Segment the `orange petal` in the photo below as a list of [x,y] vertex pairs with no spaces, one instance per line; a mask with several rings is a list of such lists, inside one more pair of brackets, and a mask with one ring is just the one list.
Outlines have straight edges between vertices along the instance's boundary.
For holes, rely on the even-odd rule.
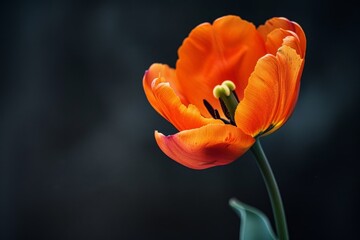
[[179,96],[175,92],[168,81],[170,82],[176,78],[175,74],[175,70],[163,64],[153,64],[145,74],[143,80],[143,85],[146,96],[150,103],[158,113],[159,113],[176,127],[179,131],[188,129],[197,128],[207,124],[223,124],[222,120],[216,120],[212,118],[207,118],[203,117],[195,106],[190,104],[186,107],[182,102]]
[[212,92],[214,87],[226,80],[232,80],[237,86],[237,93],[240,99],[243,97],[243,91],[247,83],[248,78],[253,70],[258,59],[265,54],[265,49],[264,42],[253,24],[246,21],[236,16],[225,16],[214,21],[213,25],[206,23],[200,25],[195,28],[184,41],[178,52],[179,58],[176,66],[177,78],[175,82],[175,86],[184,96],[187,100],[197,106],[204,116],[210,116],[202,102],[204,98],[215,108],[220,109],[219,101],[213,97]]
[[[261,35],[265,42],[268,52],[275,55],[278,48],[283,45],[283,41],[286,36],[291,36],[295,38],[295,40],[291,40],[296,42],[296,48],[292,46],[302,58],[304,58],[306,49],[306,39],[305,34],[302,28],[295,22],[289,21],[288,19],[280,17],[282,18],[273,18],[267,21],[265,24],[258,27],[258,31]],[[289,43],[294,45],[294,42]],[[278,31],[281,29],[283,31]],[[290,44],[285,44],[288,45]]]
[[235,113],[235,121],[237,126],[245,132],[245,133],[254,137],[267,129],[270,125],[276,107],[279,94],[278,91],[278,81],[277,76],[278,74],[276,58],[272,55],[268,54],[259,60],[252,75],[250,77],[248,85],[245,91],[243,100],[239,104]]
[[275,56],[269,54],[259,60],[252,75],[249,80],[249,84],[245,90],[245,94],[244,98],[237,107],[235,115],[235,121],[238,127],[244,131],[245,133],[254,137],[268,130],[271,125],[273,128],[269,133],[274,131],[284,124],[292,112],[297,99],[299,89],[301,72],[303,67],[303,61],[293,48],[285,45],[280,48]]
[[152,90],[154,98],[157,104],[156,105],[159,110],[164,117],[176,127],[179,131],[191,129],[200,127],[209,124],[218,124],[222,125],[224,124],[221,120],[217,120],[212,118],[206,118],[201,115],[198,109],[194,105],[190,104],[186,106],[182,103],[180,99],[176,94],[174,90],[166,80],[162,78],[158,78],[153,81],[152,86]]
[[280,48],[276,56],[279,68],[279,92],[280,94],[279,99],[279,103],[272,123],[274,127],[268,134],[275,131],[283,125],[288,119],[291,115],[293,111],[297,101],[300,88],[300,81],[303,69],[304,64],[304,60],[299,56],[295,50],[285,45]]
[[145,73],[143,77],[143,87],[147,98],[153,108],[164,117],[165,117],[158,105],[158,102],[153,93],[151,85],[154,79],[159,78],[157,77],[161,76],[169,81],[170,81],[176,78],[175,70],[169,67],[168,65],[155,63],[150,66],[150,67]]
[[208,125],[200,128],[184,131],[182,131],[174,135],[166,136],[156,131],[155,136],[157,142],[162,151],[169,157],[181,164],[192,169],[204,169],[216,166],[228,164],[232,162],[247,151],[251,147],[255,140],[251,137],[245,134],[239,129],[231,125]]
[[296,34],[290,31],[281,29],[275,29],[267,35],[267,38],[266,45],[268,53],[275,55],[278,50],[282,45],[286,45],[291,47],[296,50],[298,54],[301,54],[302,49],[301,48],[301,43],[300,43]]

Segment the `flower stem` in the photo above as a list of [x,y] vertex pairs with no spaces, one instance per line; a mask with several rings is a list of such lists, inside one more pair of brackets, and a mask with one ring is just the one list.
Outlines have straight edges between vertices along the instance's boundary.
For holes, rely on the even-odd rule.
[[279,189],[277,184],[273,173],[269,163],[265,154],[261,146],[259,139],[257,139],[255,143],[251,149],[256,158],[257,163],[259,167],[266,185],[267,190],[270,198],[274,216],[276,228],[279,240],[287,240],[289,239],[286,220],[284,209]]

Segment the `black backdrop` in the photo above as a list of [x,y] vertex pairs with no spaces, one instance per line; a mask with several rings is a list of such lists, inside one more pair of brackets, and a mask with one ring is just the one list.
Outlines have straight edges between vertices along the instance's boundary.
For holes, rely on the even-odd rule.
[[293,116],[283,128],[262,140],[281,189],[286,210],[291,239],[354,239],[358,236],[359,186],[357,147],[359,90],[359,26],[354,7],[344,1],[214,1],[196,0],[171,1],[145,1],[90,2],[51,1],[47,3],[33,2],[2,3],[0,7],[1,41],[0,116],[0,239],[238,239],[239,219],[227,204],[229,198],[235,197],[264,211],[272,220],[270,204],[259,172],[252,156],[248,153],[232,164],[203,171],[190,170],[168,159],[158,148],[153,137],[154,128],[169,135],[177,131],[151,108],[144,95],[141,82],[144,71],[154,62],[163,62],[174,66],[177,58],[177,49],[190,30],[198,24],[229,14],[236,14],[257,25],[274,16],[283,16],[299,23],[305,30],[308,42],[307,54],[299,100]]

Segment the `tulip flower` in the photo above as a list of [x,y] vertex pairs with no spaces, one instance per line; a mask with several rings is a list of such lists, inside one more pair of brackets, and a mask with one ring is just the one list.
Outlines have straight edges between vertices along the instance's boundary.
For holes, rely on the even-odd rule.
[[146,72],[143,78],[143,87],[148,100],[155,110],[173,125],[180,132],[167,136],[155,130],[155,138],[158,145],[165,154],[182,165],[195,169],[202,169],[231,163],[251,148],[258,138],[269,134],[280,128],[289,118],[297,101],[306,48],[306,39],[302,28],[296,23],[284,18],[273,18],[257,28],[251,23],[236,16],[225,16],[215,20],[213,24],[203,23],[194,28],[178,50],[178,57],[175,70],[165,64],[154,63]]
[[143,78],[143,87],[148,100],[154,109],[178,129],[178,133],[166,136],[155,130],[155,138],[162,151],[169,157],[183,165],[195,169],[202,169],[231,163],[251,148],[255,156],[266,185],[272,205],[278,238],[272,231],[264,214],[233,199],[229,203],[243,219],[244,226],[241,231],[241,239],[249,240],[258,239],[271,239],[288,240],[287,224],[280,192],[271,168],[258,139],[275,131],[285,124],[293,112],[299,93],[301,75],[303,70],[306,47],[306,39],[302,28],[296,23],[284,18],[273,18],[257,28],[253,24],[235,16],[224,16],[211,23],[204,23],[194,28],[178,50],[179,58],[174,69],[165,64],[154,63],[146,72]]

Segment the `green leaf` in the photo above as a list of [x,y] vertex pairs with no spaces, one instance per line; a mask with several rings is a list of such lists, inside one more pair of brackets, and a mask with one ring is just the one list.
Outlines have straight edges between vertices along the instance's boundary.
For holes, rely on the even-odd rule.
[[268,219],[262,212],[257,209],[247,205],[235,199],[230,199],[229,204],[235,211],[241,219],[240,232],[240,240],[278,240],[274,233],[271,227],[270,223]]

